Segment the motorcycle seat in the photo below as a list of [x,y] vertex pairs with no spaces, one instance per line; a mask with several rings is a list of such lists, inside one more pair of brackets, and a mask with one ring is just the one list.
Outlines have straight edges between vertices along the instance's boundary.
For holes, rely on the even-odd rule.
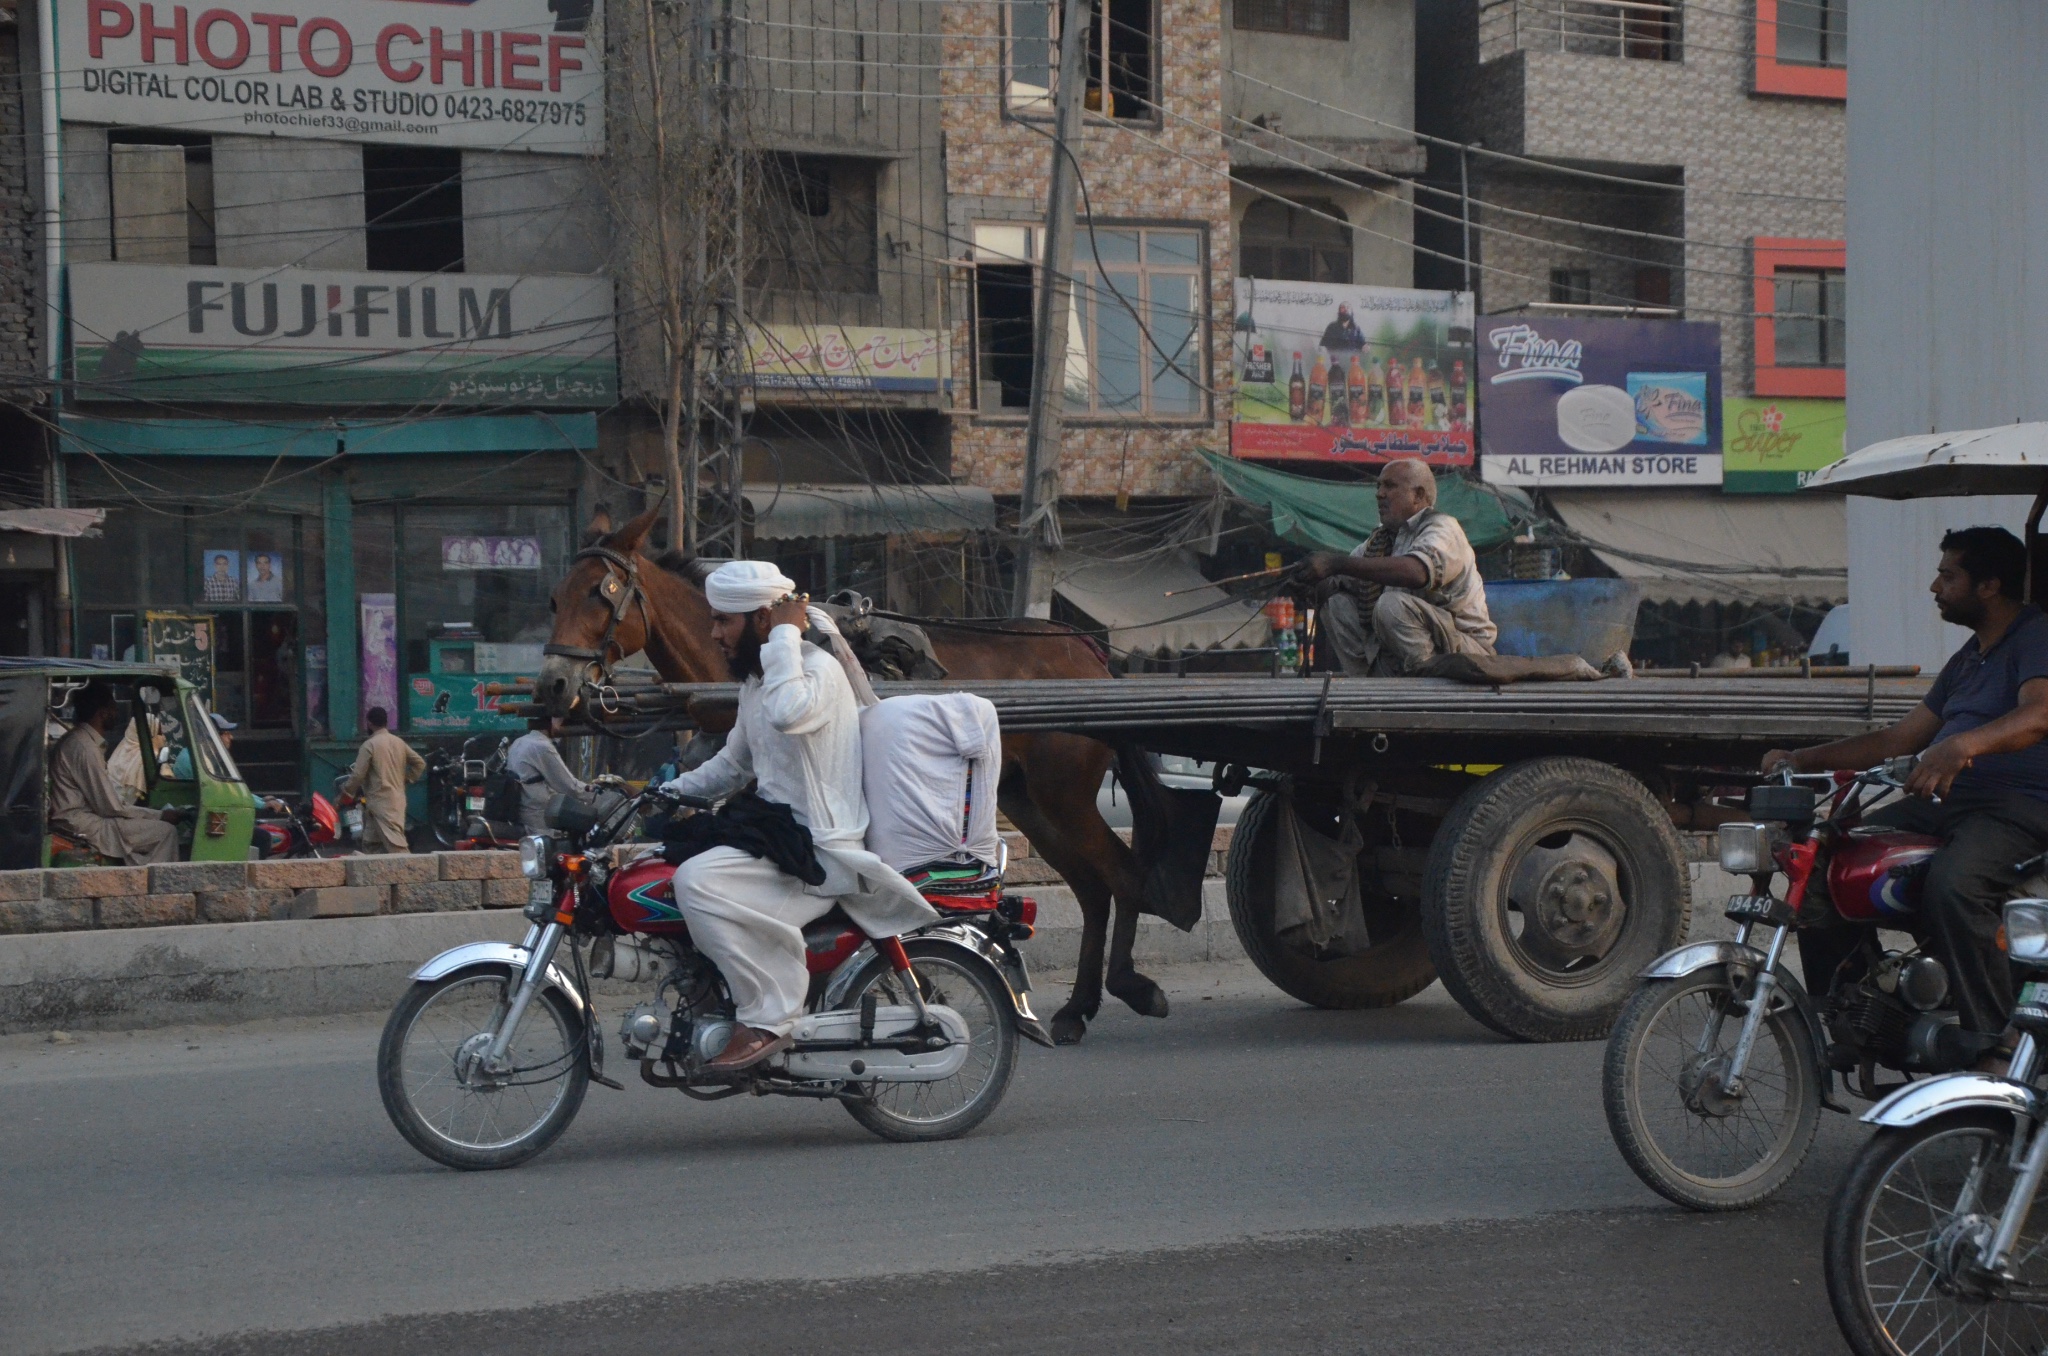
[[972,860],[932,862],[906,871],[905,876],[934,907],[942,911],[971,913],[992,911],[1001,900],[1003,877],[1000,871]]

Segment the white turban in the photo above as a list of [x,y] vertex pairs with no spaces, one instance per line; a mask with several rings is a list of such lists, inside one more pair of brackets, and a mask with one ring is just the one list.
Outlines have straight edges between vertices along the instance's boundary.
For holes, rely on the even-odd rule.
[[796,584],[769,561],[733,560],[721,565],[706,578],[703,587],[708,602],[714,610],[725,614],[746,615],[766,607],[795,592]]

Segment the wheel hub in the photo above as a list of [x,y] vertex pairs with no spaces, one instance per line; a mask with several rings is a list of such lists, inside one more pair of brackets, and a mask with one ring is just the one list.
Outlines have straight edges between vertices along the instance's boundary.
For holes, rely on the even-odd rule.
[[1626,919],[1626,907],[1620,888],[1618,862],[1603,846],[1575,833],[1562,846],[1532,848],[1520,859],[1510,883],[1509,899],[1523,913],[1522,947],[1541,962],[1561,968],[1604,957],[1618,938]]
[[493,1040],[493,1033],[484,1031],[467,1038],[457,1050],[454,1059],[457,1080],[463,1087],[485,1091],[496,1090],[502,1081],[502,1071],[494,1066],[502,1061],[489,1060],[488,1052]]
[[2008,1285],[2008,1278],[1984,1271],[1978,1260],[1996,1229],[1996,1220],[1978,1213],[1954,1217],[1929,1244],[1929,1261],[1935,1273],[1935,1286],[1945,1294],[1961,1299],[1989,1301],[2000,1297]]
[[1679,1086],[1685,1106],[1696,1115],[1719,1118],[1731,1115],[1740,1107],[1741,1098],[1726,1091],[1727,1056],[1720,1054],[1694,1056],[1680,1073]]

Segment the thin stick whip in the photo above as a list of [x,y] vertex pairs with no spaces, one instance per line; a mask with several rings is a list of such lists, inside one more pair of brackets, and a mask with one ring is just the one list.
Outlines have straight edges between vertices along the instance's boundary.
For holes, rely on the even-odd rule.
[[1181,589],[1165,591],[1163,596],[1170,597],[1239,582],[1268,577],[1289,572],[1294,567],[1282,566],[1273,568],[1242,574]]

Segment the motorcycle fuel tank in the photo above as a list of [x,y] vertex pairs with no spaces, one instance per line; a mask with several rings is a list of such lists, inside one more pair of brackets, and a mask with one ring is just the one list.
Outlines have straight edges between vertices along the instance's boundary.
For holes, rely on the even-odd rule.
[[607,888],[607,902],[615,923],[625,931],[649,934],[686,933],[687,927],[674,896],[673,881],[674,867],[657,854],[631,862],[613,874]]
[[1849,921],[1878,923],[1909,917],[1918,912],[1925,863],[1940,845],[1940,840],[1929,836],[1887,832],[1879,836],[1851,838],[1836,850],[1828,869],[1828,884],[1831,898],[1838,913]]

